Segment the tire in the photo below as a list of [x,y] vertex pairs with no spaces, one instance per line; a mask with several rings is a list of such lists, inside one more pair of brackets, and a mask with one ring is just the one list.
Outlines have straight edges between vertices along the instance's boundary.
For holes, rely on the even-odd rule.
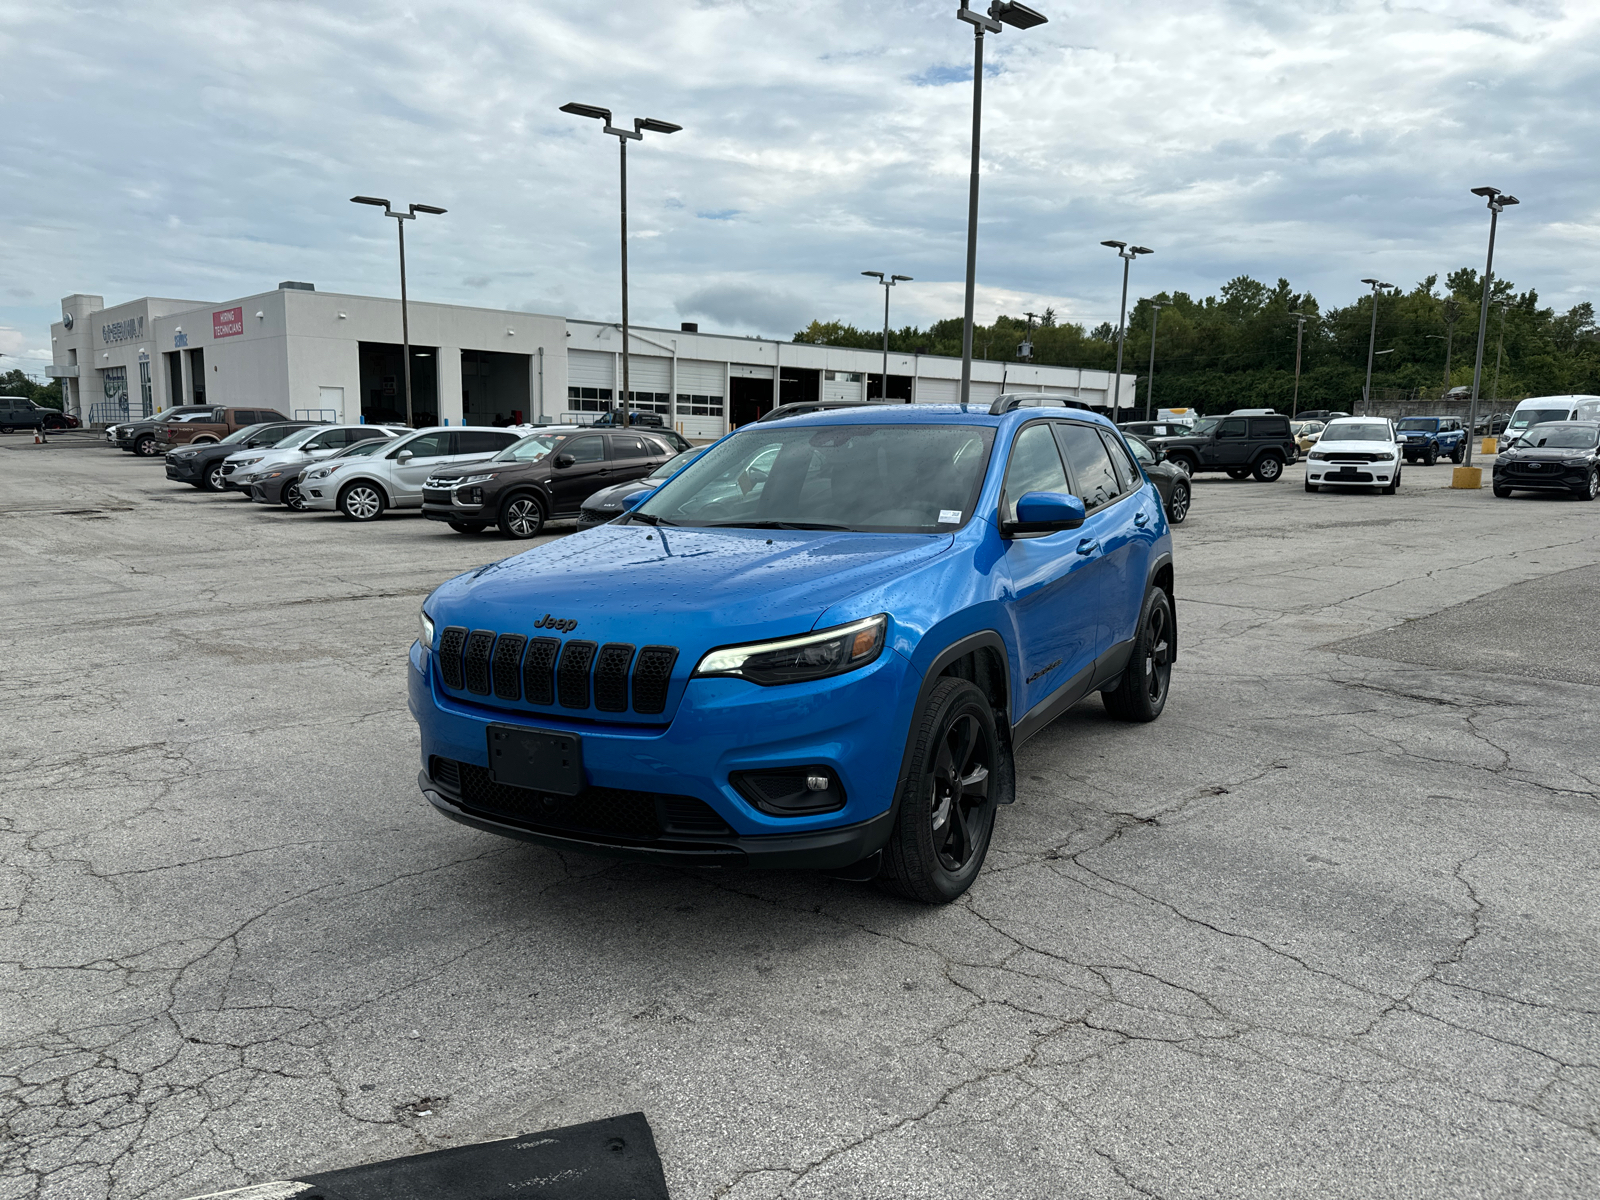
[[1309,493],[1316,493],[1320,491],[1320,485],[1314,485],[1307,479],[1304,484],[1304,490]]
[[15,426],[0,426],[0,434],[12,434],[15,430]]
[[1251,473],[1250,469],[1246,468],[1230,468],[1225,472],[1229,477],[1235,480],[1242,480],[1248,478]]
[[938,681],[912,720],[908,777],[899,797],[895,822],[884,850],[882,877],[885,886],[902,895],[931,905],[954,901],[970,887],[980,871],[990,843],[997,804],[1010,798],[1014,784],[1009,749],[1002,743],[988,698],[970,681],[952,678]]
[[355,481],[346,486],[337,497],[337,508],[348,518],[363,522],[374,520],[383,513],[386,503],[385,498],[376,485],[365,481]]
[[226,477],[222,474],[223,460],[219,460],[208,468],[200,485],[205,491],[220,492],[224,490]]
[[512,495],[503,502],[497,522],[500,529],[507,537],[523,540],[531,539],[541,532],[546,519],[542,503],[536,496],[525,492]]
[[285,485],[281,493],[281,503],[292,511],[301,512],[307,511],[307,505],[296,481],[292,480]]
[[1423,453],[1422,461],[1424,465],[1431,466],[1436,465],[1439,455],[1437,444],[1430,443]]
[[1186,455],[1180,455],[1168,456],[1168,461],[1187,476],[1192,478],[1196,470],[1196,463]]
[[1262,482],[1276,482],[1281,478],[1284,466],[1283,461],[1274,454],[1266,454],[1255,465],[1253,473],[1256,480]]
[[1600,470],[1591,469],[1586,486],[1576,490],[1575,494],[1578,499],[1584,501],[1593,501],[1600,493]]
[[152,435],[145,435],[136,441],[132,451],[139,457],[151,457],[161,455],[163,451]]
[[482,524],[475,524],[453,521],[448,522],[450,528],[459,534],[471,535],[483,533],[487,527]]
[[1191,490],[1189,484],[1183,481],[1175,481],[1171,501],[1167,507],[1167,514],[1169,523],[1174,525],[1181,524],[1186,520],[1191,501]]
[[1170,597],[1159,587],[1151,587],[1141,610],[1132,656],[1121,678],[1113,688],[1102,691],[1102,699],[1108,713],[1116,719],[1131,722],[1147,722],[1155,720],[1163,711],[1170,688],[1174,621]]
[[1383,494],[1388,495],[1392,495],[1396,494],[1401,482],[1403,472],[1399,468],[1397,463],[1397,468],[1392,481],[1381,489]]
[[1451,461],[1458,466],[1464,462],[1465,454],[1465,442],[1460,442],[1452,450],[1450,454]]
[[1512,489],[1496,484],[1492,486],[1493,496],[1500,498],[1509,498],[1512,494]]

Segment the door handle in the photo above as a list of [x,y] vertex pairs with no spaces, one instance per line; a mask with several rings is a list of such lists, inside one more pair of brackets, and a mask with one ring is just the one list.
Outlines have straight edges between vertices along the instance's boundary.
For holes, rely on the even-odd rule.
[[1100,544],[1098,540],[1090,538],[1084,538],[1079,543],[1077,549],[1078,554],[1087,556],[1097,552],[1100,548]]
[[1142,528],[1146,526],[1150,519],[1148,513],[1141,511],[1134,518],[1134,523],[1137,527]]

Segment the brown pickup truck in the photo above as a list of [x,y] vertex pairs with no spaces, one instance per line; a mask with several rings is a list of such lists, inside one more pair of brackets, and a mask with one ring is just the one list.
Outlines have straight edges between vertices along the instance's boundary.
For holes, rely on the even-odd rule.
[[244,427],[265,422],[285,422],[289,419],[276,410],[253,408],[217,407],[209,421],[191,417],[182,421],[159,421],[155,422],[154,435],[162,451],[174,445],[214,443]]

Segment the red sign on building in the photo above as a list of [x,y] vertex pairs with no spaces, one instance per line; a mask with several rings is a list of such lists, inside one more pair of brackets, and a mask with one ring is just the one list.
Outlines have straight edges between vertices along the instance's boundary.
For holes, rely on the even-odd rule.
[[243,331],[243,323],[242,306],[213,312],[213,338],[217,339],[241,335]]

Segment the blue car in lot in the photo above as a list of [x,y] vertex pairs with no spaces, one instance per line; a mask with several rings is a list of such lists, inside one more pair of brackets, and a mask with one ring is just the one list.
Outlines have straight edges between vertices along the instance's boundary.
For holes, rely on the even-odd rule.
[[1456,418],[1428,416],[1414,416],[1401,419],[1396,426],[1398,437],[1406,462],[1413,463],[1420,461],[1426,465],[1434,465],[1439,458],[1449,456],[1457,465],[1464,460],[1467,437],[1462,420]]
[[422,792],[451,819],[502,835],[662,863],[819,869],[884,882],[905,895],[935,904],[959,897],[980,871],[999,806],[1013,800],[1016,747],[1094,691],[1115,718],[1153,721],[1167,700],[1176,642],[1172,540],[1158,495],[1113,425],[1087,410],[1035,394],[1002,396],[990,406],[902,405],[837,410],[744,427],[725,437],[617,520],[455,577],[427,597],[410,657],[409,704],[421,728]]

